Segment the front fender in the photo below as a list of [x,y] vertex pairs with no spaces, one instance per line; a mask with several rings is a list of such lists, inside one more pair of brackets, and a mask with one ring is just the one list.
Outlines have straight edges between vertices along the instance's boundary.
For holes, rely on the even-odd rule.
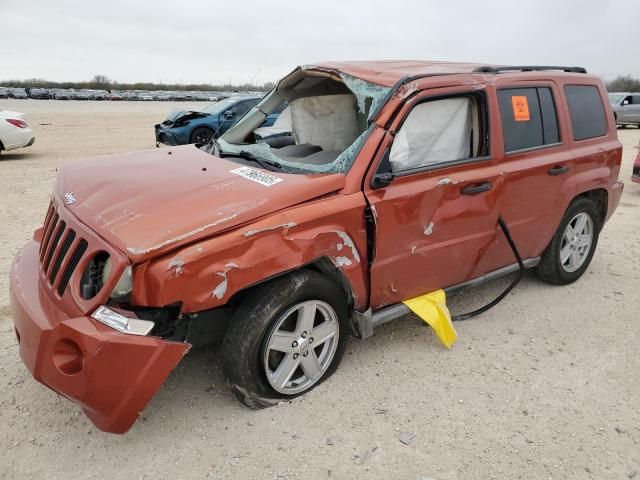
[[226,233],[185,246],[173,252],[136,267],[134,274],[135,282],[132,298],[134,305],[162,306],[180,302],[184,313],[200,311],[224,305],[235,293],[264,280],[301,267],[323,257],[330,258],[350,283],[356,310],[367,309],[368,298],[366,233],[364,219],[365,200],[362,192],[349,195],[333,195],[284,210]]

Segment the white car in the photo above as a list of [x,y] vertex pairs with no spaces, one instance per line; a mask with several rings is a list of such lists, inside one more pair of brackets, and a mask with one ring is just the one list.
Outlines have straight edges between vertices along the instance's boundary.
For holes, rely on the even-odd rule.
[[0,152],[31,146],[35,140],[32,129],[28,127],[23,118],[25,114],[23,113],[7,111],[0,111]]

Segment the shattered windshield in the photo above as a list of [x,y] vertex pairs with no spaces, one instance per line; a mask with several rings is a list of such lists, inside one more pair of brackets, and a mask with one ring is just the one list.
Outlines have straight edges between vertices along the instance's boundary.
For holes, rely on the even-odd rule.
[[[369,121],[391,89],[341,73],[337,74],[316,71],[302,68],[286,77],[233,127],[218,139],[219,154],[223,156],[238,157],[270,166],[289,173],[343,173],[349,170],[372,128]],[[266,125],[265,120],[271,112],[277,112],[283,101],[289,103],[273,125]]]

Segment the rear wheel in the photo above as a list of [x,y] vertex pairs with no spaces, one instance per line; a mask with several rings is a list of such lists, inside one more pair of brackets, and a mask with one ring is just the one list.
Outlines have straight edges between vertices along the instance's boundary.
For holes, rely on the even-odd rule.
[[208,143],[211,139],[213,135],[213,130],[207,127],[197,127],[192,133],[190,139],[190,143],[194,144],[204,144]]
[[347,323],[348,311],[344,292],[332,282],[317,272],[306,270],[301,270],[257,288],[249,294],[235,313],[224,341],[224,367],[228,385],[241,402],[252,408],[259,408],[271,405],[281,399],[291,398],[309,391],[330,376],[335,370],[343,354],[349,332]]
[[546,282],[559,285],[573,283],[585,272],[594,254],[602,221],[595,205],[589,198],[579,197],[570,205],[552,240],[543,254],[540,262],[536,269],[537,275]]

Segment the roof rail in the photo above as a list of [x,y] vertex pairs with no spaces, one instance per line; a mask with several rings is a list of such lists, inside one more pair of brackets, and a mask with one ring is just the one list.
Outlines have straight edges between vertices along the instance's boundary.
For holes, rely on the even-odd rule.
[[573,73],[581,73],[586,74],[587,70],[582,67],[554,66],[482,66],[473,70],[473,73],[496,73],[514,71],[540,71],[555,70]]

